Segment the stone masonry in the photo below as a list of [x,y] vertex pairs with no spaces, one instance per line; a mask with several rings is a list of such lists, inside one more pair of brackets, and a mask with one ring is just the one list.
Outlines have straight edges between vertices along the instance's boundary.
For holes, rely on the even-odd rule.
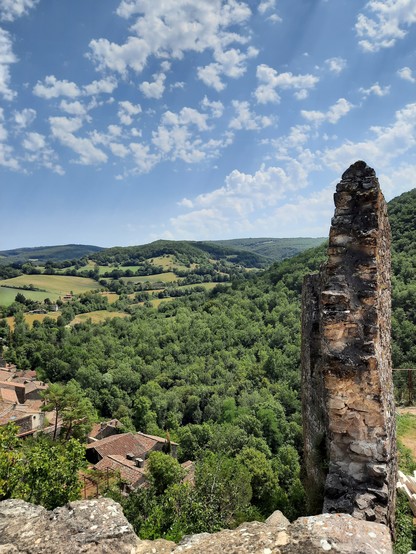
[[374,171],[363,162],[359,160],[344,173],[335,193],[335,211],[329,236],[328,259],[319,274],[305,277],[303,292],[302,359],[304,444],[310,508],[316,512],[347,512],[356,518],[387,524],[393,532],[394,520],[396,477],[396,451],[394,405],[391,369],[390,335],[391,331],[390,234],[386,204]]

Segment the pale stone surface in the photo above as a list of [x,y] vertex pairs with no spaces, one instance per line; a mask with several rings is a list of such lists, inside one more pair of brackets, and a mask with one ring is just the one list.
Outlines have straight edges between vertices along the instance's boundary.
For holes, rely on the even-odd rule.
[[[130,525],[125,518],[120,505],[109,499],[99,499],[74,502],[50,512],[39,506],[35,506],[19,500],[7,500],[0,503],[0,543],[2,547],[1,554],[15,553],[36,554],[69,554],[76,553],[103,554],[111,553],[124,554],[133,554],[140,542]],[[170,552],[170,550],[157,552]],[[172,548],[174,543],[169,543]]]
[[205,533],[184,538],[179,545],[164,540],[144,541],[138,539],[122,513],[120,505],[109,499],[102,499],[74,502],[50,512],[19,500],[0,501],[0,554],[180,554],[318,554],[326,552],[357,554],[392,554],[390,534],[386,526],[354,519],[347,514],[329,514],[299,519],[291,524],[281,512],[275,512],[264,523],[254,522],[244,523],[234,530],[225,530],[212,534]]
[[311,509],[317,512],[348,512],[356,517],[387,524],[393,532],[394,522],[396,474],[396,452],[394,406],[391,367],[390,338],[391,330],[390,234],[386,205],[373,169],[369,168],[364,162],[356,162],[344,173],[335,193],[335,211],[329,237],[328,260],[318,275],[309,276],[305,279],[303,292],[302,359],[304,446]]

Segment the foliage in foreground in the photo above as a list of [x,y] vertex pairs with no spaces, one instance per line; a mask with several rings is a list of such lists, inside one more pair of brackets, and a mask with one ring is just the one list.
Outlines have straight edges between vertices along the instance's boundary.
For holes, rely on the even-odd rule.
[[50,510],[69,502],[80,498],[81,484],[78,474],[84,463],[84,449],[78,441],[71,439],[65,443],[52,441],[46,436],[23,441],[16,436],[18,428],[13,424],[9,424],[0,428],[0,500],[15,498],[24,500],[28,502],[41,505]]
[[179,463],[168,455],[156,452],[151,454],[148,472],[149,487],[139,489],[125,498],[115,490],[106,493],[121,503],[127,518],[132,524],[137,534],[143,539],[153,539],[161,537],[178,542],[184,535],[204,532],[214,532],[224,528],[234,527],[244,521],[261,520],[272,511],[276,509],[289,509],[289,503],[297,504],[291,509],[299,509],[299,505],[304,503],[303,489],[299,480],[299,467],[291,463],[296,452],[286,452],[279,461],[282,478],[291,482],[292,496],[289,500],[265,456],[261,455],[253,449],[245,449],[235,458],[221,454],[207,453],[196,465],[195,475],[190,482],[183,482],[184,473]]

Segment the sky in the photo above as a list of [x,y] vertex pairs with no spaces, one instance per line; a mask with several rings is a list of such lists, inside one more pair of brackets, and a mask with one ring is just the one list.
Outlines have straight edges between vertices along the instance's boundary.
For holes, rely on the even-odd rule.
[[333,209],[333,193],[343,171],[360,158],[374,167],[387,200],[416,187],[416,0],[0,0],[0,249],[74,243],[104,246],[144,244],[160,238],[198,240],[256,237],[327,236]]

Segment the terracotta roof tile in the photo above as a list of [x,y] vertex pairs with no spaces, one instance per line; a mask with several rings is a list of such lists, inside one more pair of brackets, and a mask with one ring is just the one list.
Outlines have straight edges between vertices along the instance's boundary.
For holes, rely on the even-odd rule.
[[131,453],[135,456],[144,457],[147,451],[142,442],[141,437],[136,436],[138,434],[128,433],[115,435],[99,440],[87,445],[86,449],[95,449],[98,454],[103,457],[110,455],[120,455],[124,456],[128,453]]
[[10,389],[0,388],[0,393],[3,401],[9,403],[17,404],[18,402],[17,396],[15,390]]
[[13,373],[6,371],[0,370],[0,381],[8,381],[13,378]]
[[[147,434],[140,432],[136,433],[142,436],[147,437],[157,442],[161,442],[162,443],[166,442],[166,437],[161,437],[153,435]],[[178,445],[178,443],[173,442],[175,441],[169,441],[174,445]]]
[[134,463],[120,456],[113,456],[106,456],[93,467],[100,471],[105,471],[107,468],[113,471],[119,472],[122,480],[125,481],[134,487],[138,485],[140,481],[144,481],[144,469],[136,467]]
[[0,381],[0,387],[3,386],[7,386],[5,387],[10,388],[11,386],[14,388],[25,388],[25,385],[20,383],[18,383],[11,381]]
[[36,390],[43,391],[47,389],[49,385],[45,385],[43,382],[39,381],[32,381],[25,383],[25,392],[27,393],[32,392]]

